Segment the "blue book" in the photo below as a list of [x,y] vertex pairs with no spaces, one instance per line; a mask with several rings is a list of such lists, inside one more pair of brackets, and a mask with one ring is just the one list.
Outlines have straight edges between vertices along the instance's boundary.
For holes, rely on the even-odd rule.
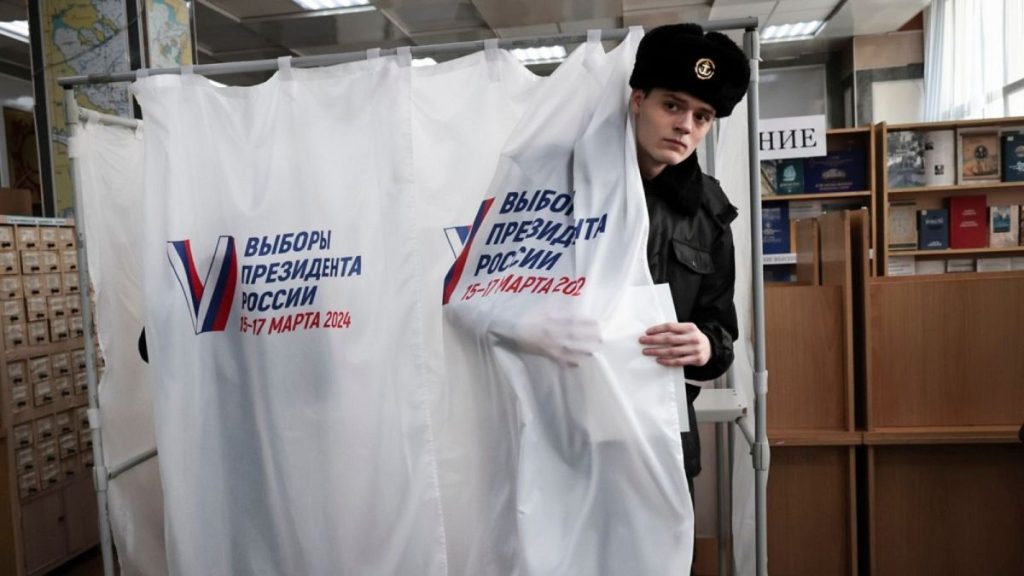
[[1002,144],[1003,180],[1008,182],[1017,181],[1024,181],[1024,134],[1005,134],[1002,138]]
[[790,252],[790,228],[788,203],[778,203],[778,205],[770,205],[762,207],[762,238],[764,254],[784,254]]
[[856,192],[868,190],[866,173],[867,167],[864,149],[849,149],[829,152],[825,157],[806,158],[804,172],[806,193],[812,193]]
[[918,211],[918,248],[922,250],[934,250],[947,249],[949,245],[949,218],[947,209],[931,209]]

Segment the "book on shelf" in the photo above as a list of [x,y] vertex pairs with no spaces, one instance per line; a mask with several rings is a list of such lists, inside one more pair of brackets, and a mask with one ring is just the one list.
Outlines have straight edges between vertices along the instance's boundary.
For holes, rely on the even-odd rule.
[[918,249],[925,250],[939,250],[948,248],[949,226],[948,211],[944,209],[928,209],[918,211]]
[[887,140],[887,184],[889,188],[897,188],[918,187],[925,185],[923,153],[924,143],[922,132],[907,130],[889,132]]
[[948,273],[969,272],[974,272],[975,268],[975,260],[970,258],[960,258],[956,259],[950,259],[946,261],[946,270]]
[[1024,256],[1010,256],[1011,270],[1016,271],[1020,271],[1024,270]]
[[982,195],[971,195],[967,196],[956,196],[948,198],[949,221],[949,247],[953,249],[960,249],[983,248],[987,246],[988,238],[988,220],[986,216],[986,197]]
[[1010,205],[1006,206],[989,206],[989,246],[996,248],[1016,247],[1019,243],[1019,226],[1020,205]]
[[1024,181],[1024,134],[1016,133],[1011,134],[1004,134],[1002,137],[1002,171],[1003,181],[1009,182]]
[[804,163],[805,189],[807,193],[832,193],[864,191],[867,187],[865,151],[861,148],[854,149],[833,151],[822,157],[807,158]]
[[961,134],[960,159],[960,179],[961,183],[999,181],[1001,168],[1000,161],[1000,145],[998,132],[991,131],[983,132],[969,132]]
[[916,201],[897,201],[889,203],[889,223],[888,247],[889,251],[912,250],[917,249],[918,245],[917,214]]
[[945,274],[945,260],[917,260],[915,263],[915,275],[930,275]]
[[955,184],[956,169],[955,158],[955,133],[951,130],[937,130],[924,133],[923,153],[924,173],[924,186],[947,186]]
[[819,200],[806,200],[804,201],[793,201],[788,203],[789,209],[789,220],[808,219],[815,218],[825,213],[823,202]]
[[782,254],[790,252],[790,233],[789,208],[787,203],[777,203],[762,208],[762,241],[764,254]]
[[804,193],[804,159],[800,158],[792,158],[778,160],[776,166],[776,193],[782,195],[792,195]]
[[979,258],[977,261],[977,272],[990,272],[1011,271],[1011,261],[1009,257],[993,257],[991,258]]
[[1019,225],[1018,228],[1018,239],[1019,245],[1024,246],[1024,203],[1020,207],[1018,218]]
[[916,274],[914,256],[891,256],[888,258],[887,273],[888,276],[911,276]]
[[776,181],[777,177],[776,172],[777,164],[776,160],[762,160],[760,163],[760,171],[761,193],[762,197],[774,196],[777,194],[776,185]]
[[786,283],[795,282],[797,279],[794,273],[791,271],[792,267],[786,266],[769,266],[764,268],[763,277],[764,283]]

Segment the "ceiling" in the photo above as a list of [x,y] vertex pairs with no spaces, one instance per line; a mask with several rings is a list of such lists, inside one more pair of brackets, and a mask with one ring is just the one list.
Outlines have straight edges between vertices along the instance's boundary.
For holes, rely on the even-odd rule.
[[[677,22],[757,17],[763,26],[826,19],[841,0],[372,0],[375,10],[351,14],[306,15],[290,0],[197,0],[195,15],[200,63],[272,58],[285,55],[299,56],[411,45],[423,45],[495,38],[508,38],[578,33],[595,28],[618,28],[637,25],[648,27]],[[848,0],[842,3],[823,32],[811,41],[765,44],[761,50],[764,61],[789,60],[811,54],[821,54],[841,48],[852,35],[869,35],[895,31],[921,11],[930,0]]]
[[[762,26],[826,18],[839,0],[371,0],[375,9],[357,13],[342,14],[305,12],[291,0],[193,0],[199,64],[356,51],[374,47],[385,48],[476,40],[581,33],[594,28],[617,28],[636,25],[650,27],[667,23],[757,17]],[[767,63],[837,50],[852,36],[878,34],[896,30],[927,6],[929,0],[846,0],[822,33],[814,40],[763,45],[762,57]],[[0,36],[0,74],[19,69],[27,75],[30,66],[28,44]],[[26,0],[0,0],[0,20],[26,19]],[[221,79],[228,83],[249,83],[263,80],[258,75]]]

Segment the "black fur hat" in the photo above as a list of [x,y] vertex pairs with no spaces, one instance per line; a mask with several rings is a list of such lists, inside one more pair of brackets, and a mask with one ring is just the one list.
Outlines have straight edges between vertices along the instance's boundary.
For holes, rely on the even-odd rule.
[[728,116],[747,91],[750,74],[749,62],[743,51],[728,37],[718,32],[705,33],[700,25],[687,23],[663,26],[653,29],[643,37],[639,45],[630,81],[630,87],[647,90],[657,88],[686,92],[710,104],[715,110],[717,118]]

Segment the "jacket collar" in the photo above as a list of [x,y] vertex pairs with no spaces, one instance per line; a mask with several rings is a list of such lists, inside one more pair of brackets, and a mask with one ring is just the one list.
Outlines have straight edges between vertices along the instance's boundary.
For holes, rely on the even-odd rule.
[[651,181],[644,180],[645,193],[660,197],[675,210],[686,215],[694,215],[699,208],[703,195],[703,174],[698,162],[696,154],[692,154],[680,164],[667,166]]
[[651,181],[643,180],[645,194],[656,196],[662,199],[674,210],[686,216],[694,216],[700,209],[703,204],[707,212],[717,224],[723,228],[728,228],[738,214],[737,209],[731,204],[714,179],[705,176],[700,167],[696,153],[679,164],[668,166]]

